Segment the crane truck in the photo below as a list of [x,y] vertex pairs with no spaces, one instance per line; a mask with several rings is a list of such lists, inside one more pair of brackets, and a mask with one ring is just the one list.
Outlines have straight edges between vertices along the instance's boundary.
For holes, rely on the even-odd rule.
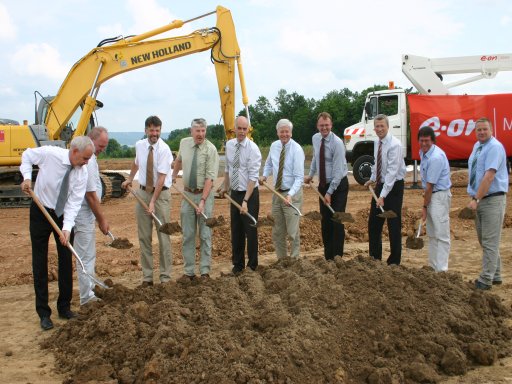
[[[86,134],[95,124],[93,112],[103,106],[97,97],[101,85],[113,77],[123,73],[200,52],[210,50],[210,58],[215,67],[224,126],[227,139],[234,138],[235,100],[235,70],[238,71],[243,104],[249,119],[249,114],[244,75],[239,47],[231,14],[228,9],[218,5],[216,10],[185,21],[177,20],[148,32],[133,36],[104,39],[96,47],[74,64],[55,97],[42,97],[38,104],[34,124],[25,123],[20,125],[15,121],[4,119],[0,120],[0,207],[24,206],[30,204],[30,199],[23,195],[17,185],[23,180],[17,168],[21,162],[21,155],[25,149],[46,145],[54,145],[66,148],[73,137]],[[169,37],[150,39],[172,29],[180,28],[185,24],[216,13],[216,26],[197,30],[185,36]],[[122,197],[126,192],[119,187],[124,179],[123,174],[112,172],[101,176],[108,197]]]
[[[503,54],[441,58],[429,58],[412,55],[402,55],[402,71],[420,94],[410,94],[402,89],[395,89],[391,82],[389,89],[368,93],[360,121],[344,130],[344,137],[347,149],[347,161],[352,164],[354,178],[362,185],[371,176],[371,167],[374,163],[373,153],[373,144],[376,136],[373,130],[373,119],[378,114],[384,113],[389,117],[390,132],[401,141],[406,162],[419,160],[419,147],[416,139],[418,130],[423,126],[431,126],[436,133],[437,144],[444,150],[453,165],[461,165],[467,162],[476,139],[473,132],[476,120],[481,117],[489,117],[493,123],[495,137],[505,146],[509,162],[512,155],[512,94],[478,95],[450,95],[451,88],[482,79],[493,79],[499,71],[512,71],[512,54]],[[476,74],[450,83],[443,82],[443,75]]]

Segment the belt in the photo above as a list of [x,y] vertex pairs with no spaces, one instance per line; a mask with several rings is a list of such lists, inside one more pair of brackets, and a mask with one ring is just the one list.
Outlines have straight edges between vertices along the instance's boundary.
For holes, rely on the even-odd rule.
[[289,191],[291,189],[278,189],[277,191],[281,193],[285,193]]
[[500,192],[496,192],[491,194],[489,194],[483,197],[482,199],[486,199],[486,198],[498,196],[505,195],[505,192],[501,191]]
[[[142,190],[146,191],[146,186],[140,185],[140,189],[142,189]],[[169,189],[168,187],[164,186],[162,187],[162,191],[165,190]]]
[[203,192],[203,189],[191,189],[187,187],[184,187],[184,190],[191,193],[195,194],[199,194]]
[[232,190],[232,189],[230,190],[234,193],[236,193],[243,194],[241,193],[245,194],[246,193],[245,189],[244,191]]
[[438,192],[447,191],[445,190],[436,190],[438,191],[433,191],[432,194],[434,194]]

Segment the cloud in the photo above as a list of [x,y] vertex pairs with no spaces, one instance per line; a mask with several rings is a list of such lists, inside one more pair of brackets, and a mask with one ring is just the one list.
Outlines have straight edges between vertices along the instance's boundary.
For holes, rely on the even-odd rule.
[[512,19],[510,16],[506,15],[503,15],[500,20],[500,24],[503,26],[507,26],[511,23]]
[[27,44],[23,46],[14,53],[11,58],[10,63],[13,71],[19,75],[24,76],[41,76],[52,79],[63,80],[67,74],[71,65],[67,63],[62,62],[60,54],[56,49],[45,43],[40,44]]
[[15,38],[17,34],[17,30],[16,26],[13,22],[9,13],[4,5],[0,3],[0,40],[11,40]]

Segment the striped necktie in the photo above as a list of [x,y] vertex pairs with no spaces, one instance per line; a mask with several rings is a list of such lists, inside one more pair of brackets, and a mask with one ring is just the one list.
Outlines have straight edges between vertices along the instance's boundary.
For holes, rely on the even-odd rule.
[[233,171],[231,187],[232,190],[237,191],[239,186],[239,178],[240,158],[240,143],[238,143],[234,146],[236,147],[233,162]]
[[280,153],[279,163],[278,172],[276,180],[275,187],[277,189],[281,189],[282,184],[283,174],[285,159],[285,145],[282,145],[282,149]]
[[480,145],[476,150],[474,157],[471,164],[470,183],[471,188],[476,191],[476,175],[477,163],[479,155],[482,149],[482,145]]
[[377,165],[376,182],[379,183],[381,182],[382,164],[382,142],[380,139],[379,144],[379,145],[377,157]]
[[325,187],[326,183],[326,179],[325,158],[325,138],[322,138],[321,143],[319,154],[319,186],[321,187]]
[[152,193],[154,189],[154,175],[153,171],[154,163],[153,147],[151,144],[148,149],[147,165],[146,170],[146,190],[148,193]]

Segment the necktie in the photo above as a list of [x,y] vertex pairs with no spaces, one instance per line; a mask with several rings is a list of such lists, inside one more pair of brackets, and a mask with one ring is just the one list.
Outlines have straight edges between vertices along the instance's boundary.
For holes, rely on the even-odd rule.
[[381,182],[382,164],[382,141],[379,141],[379,145],[377,157],[377,165],[376,182],[379,183]]
[[319,183],[320,187],[325,187],[326,183],[326,179],[325,160],[325,145],[324,147],[325,142],[325,138],[322,138],[321,143],[319,157]]
[[232,190],[237,191],[239,186],[239,178],[240,158],[240,143],[238,143],[234,146],[236,146],[233,163],[233,171],[231,187]]
[[148,154],[146,172],[146,190],[148,193],[152,193],[154,189],[154,174],[153,167],[154,163],[153,150],[153,146],[149,146],[148,150]]
[[285,158],[285,145],[282,145],[282,149],[280,153],[279,163],[278,172],[276,180],[275,187],[277,189],[281,189],[282,183],[284,166]]
[[477,161],[480,153],[482,149],[482,145],[480,145],[476,150],[475,155],[472,161],[471,166],[470,183],[471,188],[476,191],[476,175]]
[[194,145],[194,153],[191,165],[189,179],[189,188],[193,190],[197,189],[197,151],[198,145]]
[[72,168],[71,166],[68,166],[61,185],[55,208],[55,214],[59,217],[63,215],[65,204],[67,200],[69,187],[69,175]]

